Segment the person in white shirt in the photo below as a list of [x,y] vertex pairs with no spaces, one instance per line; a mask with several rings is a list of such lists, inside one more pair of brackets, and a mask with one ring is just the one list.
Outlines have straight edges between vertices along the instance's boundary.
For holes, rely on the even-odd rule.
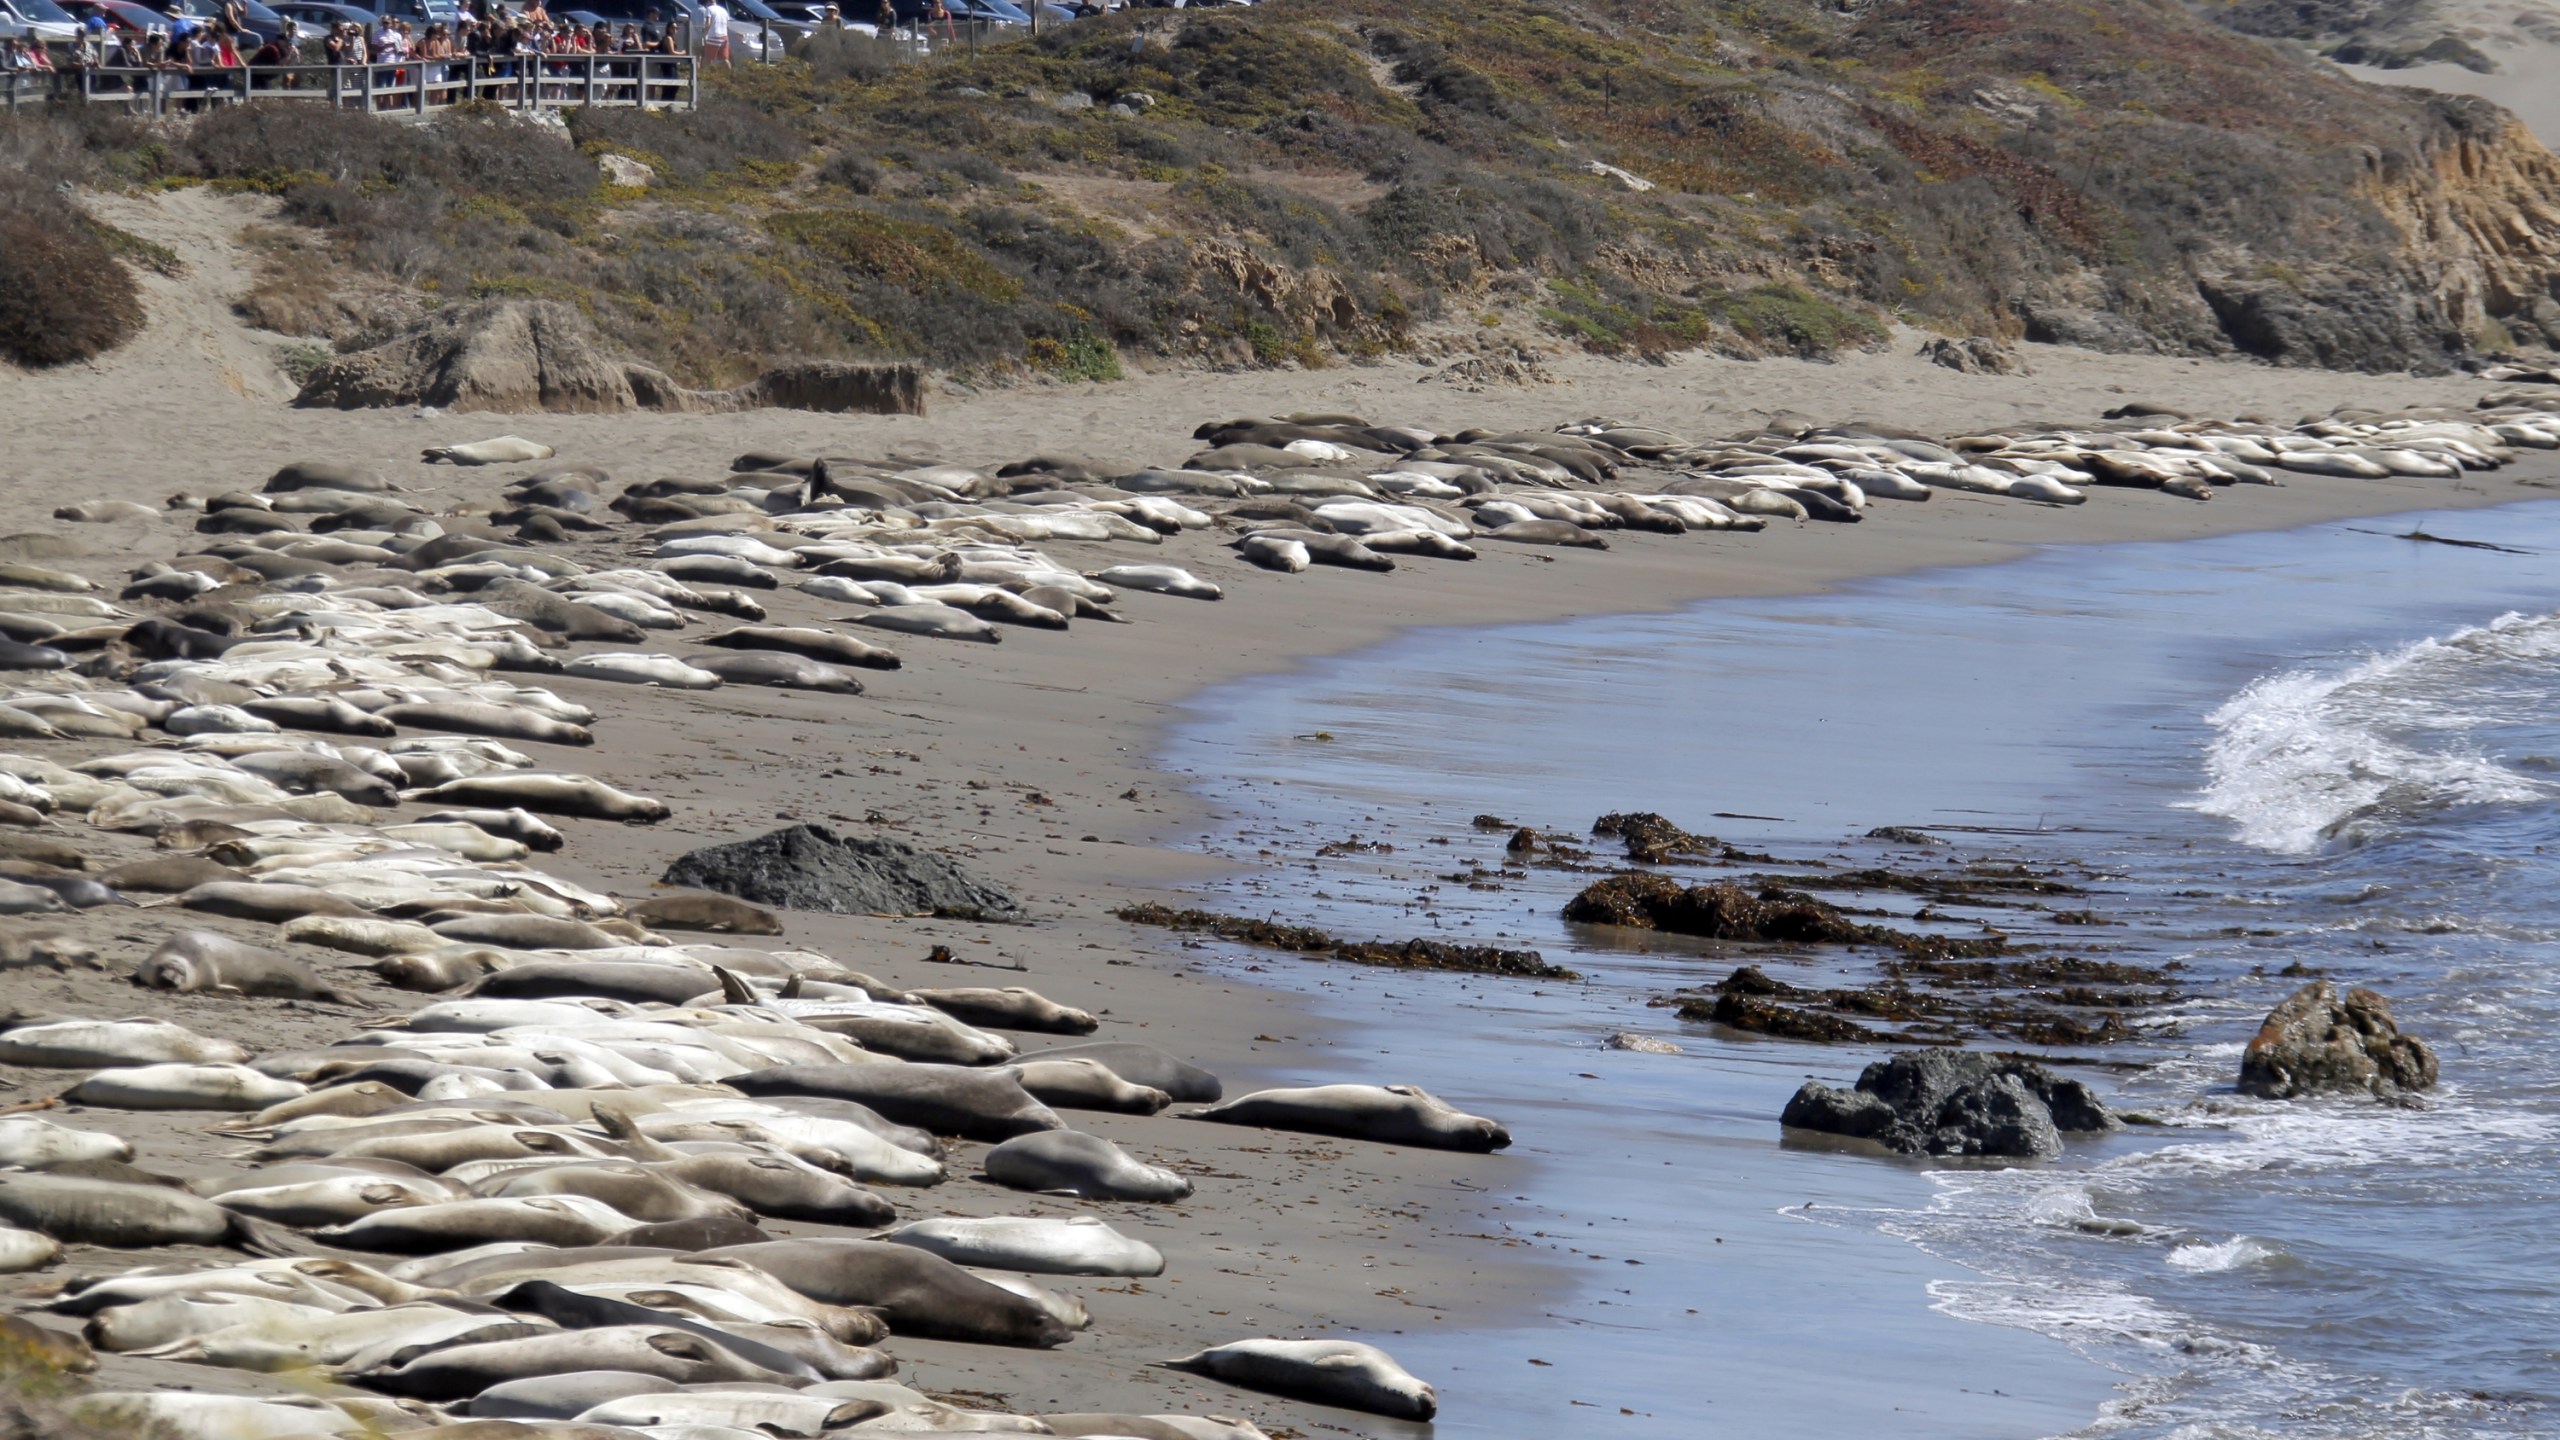
[[704,59],[718,58],[725,68],[733,68],[731,57],[731,14],[721,0],[705,0],[702,9],[703,30],[700,53]]

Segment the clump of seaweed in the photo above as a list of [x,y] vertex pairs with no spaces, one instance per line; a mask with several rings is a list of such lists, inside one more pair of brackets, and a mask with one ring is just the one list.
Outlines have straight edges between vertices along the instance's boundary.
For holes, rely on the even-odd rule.
[[1479,973],[1531,979],[1580,980],[1579,972],[1546,962],[1540,952],[1415,938],[1401,941],[1343,940],[1316,928],[1193,909],[1178,910],[1154,902],[1124,907],[1112,912],[1123,921],[1184,931],[1206,933],[1237,942],[1322,959],[1384,967]]

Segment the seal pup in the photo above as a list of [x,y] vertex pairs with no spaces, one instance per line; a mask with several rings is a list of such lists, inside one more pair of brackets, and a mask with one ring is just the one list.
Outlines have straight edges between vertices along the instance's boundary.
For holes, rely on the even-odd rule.
[[988,1179],[1011,1188],[1044,1193],[1066,1193],[1089,1199],[1166,1203],[1188,1198],[1195,1190],[1190,1180],[1170,1170],[1137,1162],[1105,1138],[1063,1129],[1018,1137],[994,1147],[983,1162]]
[[1460,1112],[1418,1086],[1341,1084],[1297,1089],[1264,1090],[1191,1114],[1190,1118],[1461,1151],[1488,1152],[1505,1148],[1512,1142],[1508,1130],[1496,1121]]
[[1417,1421],[1430,1421],[1436,1413],[1437,1399],[1433,1387],[1411,1375],[1381,1349],[1358,1342],[1327,1339],[1291,1341],[1265,1338],[1232,1342],[1164,1363],[1165,1367],[1209,1376],[1251,1388],[1339,1407]]

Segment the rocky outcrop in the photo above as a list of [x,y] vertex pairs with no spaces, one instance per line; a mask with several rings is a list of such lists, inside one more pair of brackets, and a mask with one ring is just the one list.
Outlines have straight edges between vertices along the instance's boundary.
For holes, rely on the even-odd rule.
[[733,390],[690,390],[651,367],[617,356],[578,310],[557,301],[509,300],[446,308],[392,341],[329,361],[313,372],[294,401],[299,407],[343,409],[428,406],[454,411],[616,413],[642,409],[687,412],[721,412],[770,407],[858,413],[923,414],[922,370],[913,364],[863,365],[840,362],[806,362],[777,367]]
[[2342,998],[2327,980],[2307,984],[2276,1007],[2244,1050],[2238,1084],[2243,1093],[2271,1100],[2331,1093],[2367,1093],[2381,1099],[2397,1099],[2437,1084],[2438,1060],[2425,1041],[2400,1033],[2386,998],[2368,988],[2349,989]]
[[1976,336],[1962,339],[1936,337],[1924,342],[1917,353],[1919,358],[1960,373],[2005,376],[2031,373],[2025,361],[2014,348],[1994,338]]
[[1845,1091],[1808,1081],[1788,1103],[1780,1121],[1785,1126],[1872,1141],[1899,1154],[2047,1159],[2061,1152],[2063,1133],[2092,1134],[2120,1129],[2121,1121],[2085,1084],[2055,1075],[2029,1060],[1948,1050],[1901,1053],[1866,1067],[1853,1090]]
[[693,850],[676,860],[662,876],[666,884],[708,890],[776,908],[851,914],[929,914],[1004,920],[1019,915],[1019,904],[1009,893],[944,856],[892,838],[844,836],[824,825],[800,824],[747,840]]
[[611,356],[591,325],[573,308],[554,301],[499,301],[439,310],[414,330],[387,343],[326,362],[311,375],[295,401],[302,407],[347,409],[423,405],[458,411],[606,413],[661,407],[680,388],[661,373]]

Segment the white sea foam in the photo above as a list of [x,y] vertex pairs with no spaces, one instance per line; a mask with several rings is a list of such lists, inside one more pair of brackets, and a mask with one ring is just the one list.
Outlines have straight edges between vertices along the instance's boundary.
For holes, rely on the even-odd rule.
[[2361,822],[2467,804],[2523,803],[2560,794],[2553,786],[2474,751],[2469,734],[2518,698],[2502,681],[2502,670],[2560,657],[2560,616],[2528,617],[2512,613],[2441,639],[2426,639],[2347,666],[2293,670],[2256,679],[2207,717],[2217,733],[2206,752],[2207,785],[2192,808],[2230,820],[2242,842],[2284,853],[2307,853],[2340,836],[2355,837]]
[[2228,1240],[2215,1243],[2192,1241],[2180,1244],[2167,1255],[2165,1263],[2173,1268],[2196,1274],[2218,1273],[2249,1268],[2273,1260],[2284,1258],[2286,1253],[2280,1246],[2250,1236],[2237,1236]]

